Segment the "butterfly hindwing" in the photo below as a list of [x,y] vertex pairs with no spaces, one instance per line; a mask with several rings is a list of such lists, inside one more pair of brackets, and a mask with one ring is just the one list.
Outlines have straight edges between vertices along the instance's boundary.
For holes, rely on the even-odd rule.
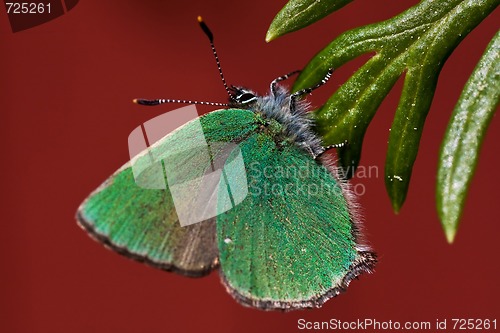
[[[166,136],[121,168],[83,202],[77,213],[77,220],[94,238],[119,253],[162,269],[190,276],[199,276],[209,273],[218,263],[218,252],[214,218],[201,222],[181,227],[169,186],[173,179],[196,179],[210,172],[213,160],[218,156],[227,155],[229,143],[240,141],[255,131],[257,125],[255,115],[251,112],[243,110],[223,110],[212,112],[190,122]],[[141,169],[140,175],[134,172],[134,167]],[[162,163],[151,164],[151,159]],[[194,186],[203,186],[196,182]]]
[[369,271],[374,263],[374,255],[359,243],[357,231],[343,187],[330,171],[304,151],[288,141],[282,141],[271,135],[257,132],[239,145],[246,163],[249,193],[245,200],[233,209],[217,217],[217,233],[219,248],[221,276],[228,290],[240,303],[264,309],[286,309],[321,306],[324,302],[346,288],[351,279],[364,271]]

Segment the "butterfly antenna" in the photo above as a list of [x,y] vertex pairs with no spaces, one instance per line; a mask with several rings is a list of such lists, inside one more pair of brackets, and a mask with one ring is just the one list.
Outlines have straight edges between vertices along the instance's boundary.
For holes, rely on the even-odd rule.
[[[171,103],[194,104],[202,105],[219,106],[223,106],[227,107],[230,105],[227,103],[212,102],[200,101],[182,100],[176,99],[155,99],[151,100],[147,99],[138,98],[133,100],[134,103],[142,105],[150,106],[154,106],[166,103]],[[201,16],[197,18],[201,28],[209,39],[210,43],[217,65],[221,79],[228,94],[231,98],[231,93],[228,87],[224,77],[220,63],[213,41],[213,34],[206,24],[203,20]]]
[[225,103],[214,102],[198,101],[185,100],[173,99],[155,99],[151,100],[138,98],[133,100],[134,103],[137,104],[149,106],[154,106],[166,103],[171,103],[192,104],[202,105],[219,106],[229,106],[229,104]]
[[198,16],[198,21],[202,30],[207,36],[210,42],[211,47],[216,61],[218,70],[224,86],[229,96],[231,97],[231,93],[229,88],[228,87],[222,71],[222,70],[218,56],[215,46],[213,42],[213,34],[206,24],[201,16]]

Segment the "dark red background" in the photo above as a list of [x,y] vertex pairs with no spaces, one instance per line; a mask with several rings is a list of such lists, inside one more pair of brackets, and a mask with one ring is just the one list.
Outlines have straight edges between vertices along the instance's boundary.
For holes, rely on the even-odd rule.
[[[241,307],[225,292],[216,273],[202,279],[191,279],[155,270],[112,253],[90,239],[75,223],[74,214],[81,201],[128,158],[127,138],[130,131],[145,121],[177,106],[169,105],[157,108],[144,108],[130,103],[134,97],[194,98],[199,100],[222,101],[226,99],[206,38],[197,25],[196,16],[203,15],[213,31],[227,80],[265,92],[270,81],[281,74],[300,68],[333,37],[349,28],[386,19],[418,2],[410,1],[357,0],[337,13],[307,29],[266,44],[264,38],[268,25],[285,1],[150,1],[86,0],[60,18],[22,32],[12,33],[5,11],[0,14],[1,62],[0,132],[2,157],[0,179],[2,184],[0,250],[1,266],[0,331],[5,332],[252,332],[260,331],[297,332],[297,319],[326,321],[333,317],[344,321],[367,318],[398,321],[431,321],[455,318],[499,318],[500,268],[497,245],[500,226],[497,210],[500,126],[498,116],[493,119],[470,191],[462,222],[455,244],[446,243],[435,209],[435,179],[439,147],[448,119],[464,84],[487,44],[498,28],[500,14],[498,10],[468,36],[444,66],[425,129],[407,201],[400,214],[394,215],[384,188],[383,170],[389,126],[400,94],[402,79],[384,102],[367,133],[362,166],[378,165],[379,176],[355,181],[366,185],[366,193],[359,199],[363,207],[367,235],[380,257],[376,273],[353,282],[348,292],[330,301],[322,309],[289,313],[268,313]],[[354,61],[337,71],[332,80],[311,98],[315,105],[322,103],[362,62]],[[214,108],[199,108],[203,113]]]

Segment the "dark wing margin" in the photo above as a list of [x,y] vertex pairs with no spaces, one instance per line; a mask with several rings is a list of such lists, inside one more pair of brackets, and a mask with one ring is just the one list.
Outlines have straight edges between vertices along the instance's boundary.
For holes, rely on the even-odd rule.
[[300,309],[310,309],[322,307],[324,303],[333,298],[346,291],[351,281],[355,279],[360,275],[364,273],[372,273],[377,262],[377,257],[376,253],[369,251],[360,251],[358,262],[350,266],[348,274],[343,279],[340,285],[333,288],[322,294],[307,300],[295,302],[283,301],[270,301],[256,300],[242,295],[236,290],[232,288],[222,272],[220,274],[221,280],[227,291],[236,301],[245,306],[257,308],[266,311],[275,311],[277,310],[288,311]]
[[[192,250],[185,244],[182,251],[176,251],[178,259],[171,262],[160,262],[148,257],[147,255],[139,255],[130,251],[125,247],[121,247],[114,245],[110,239],[106,236],[98,233],[90,223],[84,219],[79,211],[76,216],[79,226],[85,230],[92,238],[102,244],[107,248],[119,254],[131,259],[161,270],[172,272],[189,277],[202,277],[207,275],[219,265],[216,246],[214,249],[207,249],[201,253],[190,254]],[[215,220],[208,220],[203,223],[204,228],[200,228],[203,224],[197,224],[197,230],[192,233],[198,235],[202,234],[205,235],[204,238],[213,237],[215,234]],[[215,244],[215,238],[212,243]],[[194,263],[200,263],[195,266]]]
[[[155,193],[156,203],[161,202],[157,208],[152,203],[129,199],[130,192],[124,191],[122,195],[115,196],[116,191],[120,192],[121,188],[112,188],[114,184],[113,176],[91,195],[79,208],[76,215],[77,222],[91,237],[108,248],[124,256],[134,260],[165,271],[173,272],[190,277],[201,277],[207,275],[218,266],[218,251],[216,241],[215,220],[211,219],[195,224],[181,227],[174,211],[168,211],[174,207],[164,202],[170,200],[167,193]],[[142,236],[137,232],[127,241],[118,242],[115,235],[98,227],[98,223],[114,226],[124,225],[122,230],[140,228],[141,221],[144,221],[142,242],[136,239]],[[104,205],[108,205],[121,212],[130,210],[132,215],[112,214],[98,207],[93,210],[104,212],[96,215],[100,218],[92,218],[85,211],[88,202],[99,195],[98,202]],[[141,214],[134,213],[145,210],[154,209],[157,221],[149,221],[139,219]],[[164,240],[157,237],[148,240],[147,235],[152,233],[162,233]],[[142,189],[145,198],[151,198],[149,190]],[[129,184],[124,187],[134,187],[136,191],[142,191],[133,184]],[[132,198],[141,197],[141,195],[133,194]],[[114,186],[122,187],[121,183]],[[106,190],[112,190],[107,195]],[[131,243],[135,244],[132,248]]]

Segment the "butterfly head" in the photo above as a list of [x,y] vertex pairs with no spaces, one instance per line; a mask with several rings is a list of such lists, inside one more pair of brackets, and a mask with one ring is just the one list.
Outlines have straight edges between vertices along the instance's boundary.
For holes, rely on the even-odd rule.
[[248,108],[256,102],[260,97],[254,92],[246,88],[240,87],[231,86],[229,90],[230,94],[229,103],[231,107]]

